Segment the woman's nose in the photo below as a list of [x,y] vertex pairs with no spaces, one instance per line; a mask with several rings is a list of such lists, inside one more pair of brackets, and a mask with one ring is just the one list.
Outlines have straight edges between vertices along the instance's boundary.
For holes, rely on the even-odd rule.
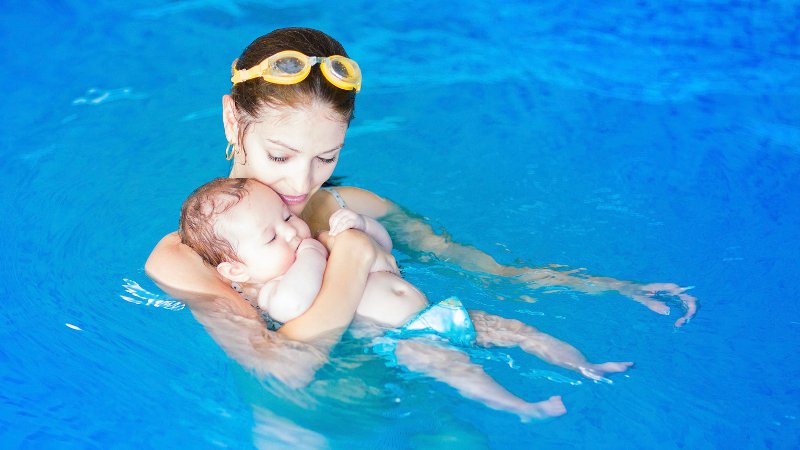
[[291,187],[295,192],[292,194],[298,195],[302,195],[306,194],[310,191],[311,183],[311,167],[303,167],[297,171],[293,174],[289,181]]

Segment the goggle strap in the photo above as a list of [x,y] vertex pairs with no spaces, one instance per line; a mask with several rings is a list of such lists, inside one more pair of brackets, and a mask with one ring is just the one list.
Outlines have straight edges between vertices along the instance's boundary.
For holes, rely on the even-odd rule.
[[236,65],[238,61],[238,57],[232,64],[232,76],[231,81],[235,84],[250,80],[261,76],[263,62],[258,65],[253,67],[249,69],[245,69],[237,70]]

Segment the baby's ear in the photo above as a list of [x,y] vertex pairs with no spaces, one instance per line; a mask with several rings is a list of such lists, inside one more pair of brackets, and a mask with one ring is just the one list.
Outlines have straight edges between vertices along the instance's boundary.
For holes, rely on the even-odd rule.
[[248,273],[244,264],[236,261],[230,262],[226,261],[219,264],[216,268],[218,272],[225,278],[231,281],[240,282],[247,282],[250,278]]

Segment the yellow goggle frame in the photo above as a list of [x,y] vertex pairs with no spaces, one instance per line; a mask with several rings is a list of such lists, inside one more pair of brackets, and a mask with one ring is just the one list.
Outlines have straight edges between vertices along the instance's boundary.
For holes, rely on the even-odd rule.
[[361,85],[361,72],[357,63],[353,60],[340,55],[336,55],[325,57],[308,56],[298,51],[290,50],[284,50],[267,58],[252,68],[239,70],[235,68],[237,60],[233,63],[231,80],[234,85],[246,81],[260,77],[270,83],[285,85],[295,84],[304,80],[309,74],[313,65],[320,64],[320,68],[323,75],[329,82],[340,89],[360,91]]

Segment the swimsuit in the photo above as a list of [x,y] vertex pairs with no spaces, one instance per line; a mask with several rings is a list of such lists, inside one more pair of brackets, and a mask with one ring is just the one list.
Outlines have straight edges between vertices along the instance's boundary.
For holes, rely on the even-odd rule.
[[337,190],[333,188],[329,187],[322,187],[321,190],[323,190],[331,194],[342,209],[347,209],[347,207],[346,203],[343,198]]
[[241,295],[240,296],[251,304],[260,313],[262,318],[266,323],[268,329],[272,331],[276,331],[284,324],[281,322],[279,322],[271,318],[268,313],[260,308],[256,299],[252,299],[245,295],[244,291],[241,287],[237,282],[233,281],[231,284],[231,288]]
[[374,338],[372,342],[372,349],[378,354],[387,358],[391,365],[398,365],[395,352],[398,340],[419,337],[425,337],[432,345],[445,346],[451,344],[467,348],[475,343],[477,335],[467,310],[456,297],[451,297],[426,308],[404,325],[400,327],[389,331],[383,336]]
[[454,296],[427,307],[401,327],[388,332],[386,336],[407,338],[418,336],[433,337],[441,340],[445,340],[460,346],[468,346],[474,343],[477,336],[472,322],[468,312],[459,299]]

